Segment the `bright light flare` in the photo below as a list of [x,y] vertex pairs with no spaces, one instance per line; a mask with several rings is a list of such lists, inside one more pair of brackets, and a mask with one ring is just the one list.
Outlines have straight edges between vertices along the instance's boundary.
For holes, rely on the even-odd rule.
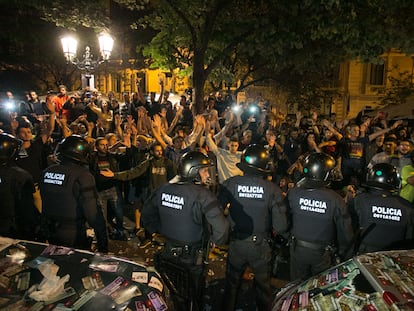
[[78,41],[75,38],[69,36],[61,38],[62,49],[65,57],[68,62],[72,62],[76,56],[77,48]]
[[100,50],[103,60],[106,60],[105,61],[109,59],[112,52],[113,47],[114,43],[114,40],[110,35],[106,34],[102,34],[98,37],[100,48]]

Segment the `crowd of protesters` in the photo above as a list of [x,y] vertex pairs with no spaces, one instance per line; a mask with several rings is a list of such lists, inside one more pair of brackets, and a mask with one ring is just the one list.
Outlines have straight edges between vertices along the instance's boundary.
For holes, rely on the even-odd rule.
[[[402,121],[390,122],[382,111],[374,117],[359,115],[355,118],[336,121],[335,113],[321,119],[315,111],[305,117],[299,111],[295,117],[278,115],[268,102],[258,100],[236,105],[229,94],[225,99],[220,91],[207,97],[205,101],[205,113],[194,116],[190,94],[183,94],[179,103],[175,104],[168,100],[169,92],[164,90],[161,82],[161,94],[156,101],[154,92],[147,99],[139,86],[136,93],[123,93],[123,101],[116,100],[113,91],[104,96],[97,90],[88,89],[69,95],[65,86],[61,85],[57,94],[48,94],[45,101],[41,101],[35,91],[27,92],[25,100],[16,100],[10,90],[1,98],[0,117],[0,129],[17,137],[23,141],[25,155],[18,160],[18,165],[31,173],[36,184],[39,180],[41,171],[53,161],[53,151],[60,140],[72,134],[79,134],[87,139],[98,153],[108,153],[117,156],[114,169],[122,171],[133,167],[149,156],[155,143],[162,147],[162,155],[177,165],[182,154],[195,148],[203,148],[216,158],[219,183],[241,172],[236,166],[245,147],[254,142],[265,146],[271,152],[273,169],[272,180],[285,188],[300,180],[303,159],[311,152],[324,152],[334,157],[338,162],[333,175],[333,187],[339,191],[351,184],[355,192],[364,180],[367,168],[377,163],[391,163],[406,177],[411,163],[410,156],[413,146],[412,128],[402,125]],[[407,179],[403,180],[402,197],[414,202],[414,189]],[[129,199],[129,183],[118,183],[117,190],[120,201]],[[141,186],[150,184],[139,179],[150,179],[148,173],[133,181],[139,198],[146,190]],[[51,119],[48,103],[54,106],[56,117]],[[107,150],[98,149],[102,142],[107,145]]]
[[123,207],[133,196],[139,201],[135,222],[136,231],[145,241],[145,233],[141,225],[139,208],[155,189],[172,178],[176,173],[181,156],[192,149],[202,150],[216,161],[216,176],[211,190],[216,191],[225,180],[242,173],[237,165],[244,149],[252,143],[264,146],[271,155],[272,174],[268,178],[279,186],[285,196],[302,177],[304,158],[314,152],[323,152],[335,158],[336,165],[332,173],[331,187],[342,195],[345,201],[352,199],[363,185],[367,169],[378,163],[390,163],[397,168],[402,178],[401,197],[412,203],[414,199],[413,160],[414,131],[401,121],[390,121],[382,111],[372,118],[359,114],[356,118],[337,121],[334,114],[323,118],[313,111],[308,117],[299,112],[293,117],[280,114],[270,102],[258,99],[237,105],[229,94],[225,98],[221,92],[210,94],[205,101],[205,112],[195,115],[190,91],[183,94],[179,103],[173,104],[169,99],[169,92],[165,91],[161,80],[159,99],[154,92],[145,97],[138,84],[136,94],[123,93],[123,100],[118,100],[113,92],[104,95],[94,88],[68,94],[65,86],[60,86],[58,94],[48,93],[44,101],[40,100],[35,91],[27,92],[25,100],[17,100],[9,90],[1,100],[0,113],[0,130],[11,134],[23,141],[16,164],[31,174],[35,186],[34,201],[40,214],[42,207],[42,199],[38,186],[43,170],[56,161],[54,151],[61,140],[73,134],[81,135],[90,143],[94,151],[90,156],[89,167],[96,180],[98,203],[104,214],[110,239],[127,239],[123,226]]

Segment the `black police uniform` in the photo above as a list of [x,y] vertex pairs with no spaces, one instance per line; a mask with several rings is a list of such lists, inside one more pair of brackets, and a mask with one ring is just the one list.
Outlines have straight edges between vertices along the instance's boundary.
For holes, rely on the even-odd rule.
[[33,198],[34,186],[32,177],[28,172],[16,166],[0,165],[0,197],[2,201],[0,211],[0,235],[16,238],[31,240],[36,239],[35,234],[39,224],[39,215],[34,203]]
[[108,244],[104,220],[101,209],[97,208],[97,198],[95,180],[88,168],[68,160],[64,159],[61,164],[53,165],[43,171],[40,187],[42,198],[43,207],[42,214],[46,220],[50,234],[48,239],[50,243],[72,247],[86,249],[91,247],[86,235],[86,221],[94,229],[98,244],[98,250],[102,252],[107,252]]
[[278,233],[284,233],[287,229],[286,210],[280,188],[260,175],[250,175],[245,172],[246,176],[237,176],[229,178],[224,182],[219,194],[219,199],[225,207],[230,203],[229,215],[232,231],[229,247],[226,275],[226,289],[224,310],[234,310],[237,296],[237,290],[247,265],[252,269],[255,277],[258,310],[268,310],[272,299],[270,283],[271,273],[270,263],[271,259],[271,249],[269,243],[272,229]]
[[353,239],[352,223],[348,210],[342,197],[337,193],[331,189],[327,188],[325,182],[304,178],[298,183],[296,187],[290,190],[288,198],[292,220],[292,242],[290,248],[290,267],[291,279],[305,279],[322,271],[330,267],[333,262],[333,248],[337,247],[340,255],[346,257]]
[[403,243],[405,241],[413,239],[413,223],[414,211],[410,203],[397,195],[391,195],[391,193],[385,190],[380,190],[372,189],[368,192],[359,194],[354,198],[354,206],[358,216],[362,239],[359,249],[359,253],[372,252],[388,249]]
[[[159,271],[166,274],[179,292],[172,296],[177,301],[175,306],[183,310],[190,310],[188,300],[195,302],[194,307],[200,309],[201,295],[204,284],[204,267],[203,263],[206,255],[205,245],[209,238],[213,243],[222,244],[227,241],[229,225],[215,196],[208,190],[201,186],[189,182],[166,183],[153,192],[144,205],[141,216],[144,228],[150,233],[159,233],[166,237],[166,245],[159,255],[160,260],[172,264],[167,271],[162,267],[158,268],[156,262],[156,268],[165,271]],[[206,231],[204,218],[211,227],[211,235],[208,239],[205,235]],[[189,272],[190,280],[185,281],[183,274]],[[182,273],[178,271],[183,268]],[[183,290],[188,292],[183,294]],[[187,286],[183,283],[188,282]]]

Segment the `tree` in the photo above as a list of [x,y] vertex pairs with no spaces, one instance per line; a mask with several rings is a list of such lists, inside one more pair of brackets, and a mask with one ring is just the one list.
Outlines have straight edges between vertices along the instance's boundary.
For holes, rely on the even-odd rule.
[[[194,98],[198,112],[203,111],[204,85],[212,71],[217,68],[224,59],[247,37],[251,36],[260,26],[252,14],[256,14],[258,4],[266,10],[266,1],[239,1],[235,0],[225,1],[214,0],[210,1],[200,0],[192,1],[188,0],[172,1],[161,0],[149,4],[153,12],[139,21],[144,23],[159,31],[150,44],[144,51],[153,61],[153,66],[169,69],[180,68],[184,70],[191,71],[191,75],[195,94]],[[257,8],[252,11],[252,7]]]
[[414,89],[413,74],[407,71],[400,71],[399,66],[394,66],[388,73],[387,78],[388,82],[386,86],[378,90],[378,93],[381,99],[381,104],[386,105],[400,105],[406,103],[407,98],[414,93]]
[[[274,80],[285,74],[282,80],[275,81],[280,84],[294,79],[286,79],[286,75],[301,79],[302,86],[314,74],[313,85],[320,77],[322,72],[328,74],[342,60],[358,58],[365,60],[377,59],[383,52],[392,47],[400,48],[405,51],[413,51],[413,41],[411,34],[413,30],[413,5],[410,1],[384,2],[339,1],[335,0],[321,1],[302,0],[290,1],[239,1],[235,0],[221,1],[158,0],[140,2],[139,8],[145,7],[150,13],[147,17],[137,21],[136,26],[147,25],[159,31],[145,51],[151,59],[153,66],[169,69],[179,67],[191,73],[196,93],[195,99],[199,111],[203,108],[202,101],[204,84],[209,78],[212,85],[219,85],[221,78],[234,84],[236,80],[241,81],[241,87],[246,87],[259,81]],[[134,10],[138,1],[116,0]],[[291,90],[300,89],[296,85],[292,85]]]
[[[380,55],[392,47],[408,53],[414,52],[414,4],[410,0],[384,1],[293,0],[289,1],[268,0],[113,0],[131,10],[132,25],[136,32],[131,41],[148,56],[147,65],[166,69],[181,68],[183,73],[191,76],[195,92],[195,99],[198,112],[203,109],[203,91],[207,81],[216,88],[224,79],[233,85],[240,81],[240,89],[259,82],[272,81],[294,92],[305,89],[299,86],[312,82],[312,87],[319,87],[332,70],[342,61],[359,58],[363,61],[381,61]],[[37,1],[31,0],[29,4],[38,8],[46,19],[59,25],[74,29],[81,26],[96,29],[115,26],[114,18],[111,13],[114,3],[102,0],[92,3],[85,0],[70,1],[54,0]],[[151,43],[144,48],[140,39],[145,29],[152,29],[154,34]]]
[[108,28],[111,23],[109,15],[109,7],[110,1],[104,0],[93,1],[83,0],[66,1],[62,0],[31,0],[32,6],[41,13],[41,18],[46,21],[54,23],[56,26],[75,31],[82,27],[97,30],[98,32]]
[[291,95],[291,99],[305,98],[309,101],[309,94],[323,92],[335,77],[331,75],[339,63],[344,61],[359,58],[364,61],[381,62],[381,54],[393,47],[397,47],[409,54],[413,49],[413,39],[410,33],[413,29],[412,21],[413,3],[404,1],[396,3],[386,2],[372,2],[364,4],[358,1],[290,1],[275,4],[269,18],[276,22],[270,28],[265,31],[258,49],[252,52],[256,45],[249,45],[239,44],[237,52],[237,58],[245,60],[237,62],[240,66],[233,67],[234,62],[229,62],[229,72],[234,73],[234,77],[240,81],[239,89],[267,79],[274,80],[278,86],[282,85]]

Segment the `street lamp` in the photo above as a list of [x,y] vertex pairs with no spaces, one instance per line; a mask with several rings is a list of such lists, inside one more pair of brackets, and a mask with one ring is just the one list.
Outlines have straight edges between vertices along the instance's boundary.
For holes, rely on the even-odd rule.
[[74,38],[69,36],[61,38],[62,49],[67,62],[76,65],[79,70],[85,71],[85,77],[87,81],[87,86],[90,86],[89,81],[92,76],[92,73],[97,66],[102,63],[109,60],[112,50],[114,41],[112,37],[107,34],[102,34],[98,37],[100,49],[101,58],[97,60],[93,59],[93,55],[89,46],[85,46],[85,51],[81,60],[76,57],[77,51],[77,47],[78,41]]

